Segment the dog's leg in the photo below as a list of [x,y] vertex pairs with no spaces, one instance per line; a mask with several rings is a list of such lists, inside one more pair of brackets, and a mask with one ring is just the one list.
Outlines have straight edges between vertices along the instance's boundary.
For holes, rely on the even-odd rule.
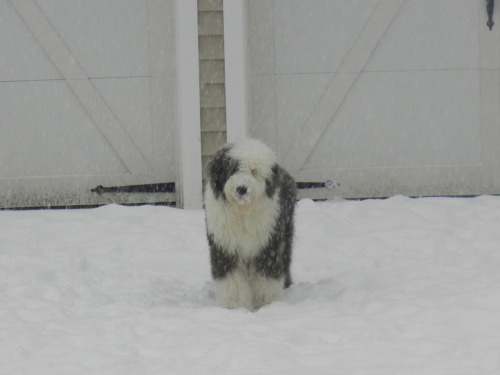
[[219,306],[229,308],[235,308],[244,307],[250,310],[253,310],[253,295],[252,290],[250,287],[247,272],[240,267],[238,267],[223,278],[215,280],[215,284],[216,302]]
[[276,279],[268,277],[262,276],[256,273],[252,278],[253,300],[253,304],[256,309],[262,306],[270,303],[277,300],[281,297],[284,285],[284,278],[280,278]]
[[283,258],[283,266],[285,275],[284,288],[288,288],[292,284],[291,269],[290,271],[291,266],[292,254],[292,237],[288,237],[285,241],[282,258]]
[[249,285],[248,274],[246,269],[242,269],[238,262],[238,257],[233,254],[229,254],[216,244],[213,234],[209,234],[208,238],[210,250],[211,270],[215,285],[216,303],[220,306],[228,308],[234,308],[245,307],[249,309],[253,309],[252,302],[252,291]]

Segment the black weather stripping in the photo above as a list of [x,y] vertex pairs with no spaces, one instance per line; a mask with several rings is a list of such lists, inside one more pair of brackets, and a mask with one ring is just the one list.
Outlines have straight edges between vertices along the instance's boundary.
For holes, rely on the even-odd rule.
[[[136,193],[175,193],[176,190],[174,181],[170,183],[163,183],[151,184],[137,185],[121,186],[105,187],[100,185],[90,191],[93,193],[97,193],[99,195],[117,193],[127,193],[131,194]],[[340,187],[339,183],[329,180],[322,182],[297,182],[296,184],[298,189],[319,189],[321,188],[332,189]]]
[[329,180],[328,180],[324,182],[296,182],[297,188],[300,189],[312,189],[325,188],[330,189],[339,188],[340,184],[336,182]]
[[175,193],[175,182],[169,183],[160,183],[154,184],[134,185],[124,186],[108,187],[104,187],[100,185],[93,189],[91,189],[91,193],[96,193],[100,195],[110,193],[171,193]]

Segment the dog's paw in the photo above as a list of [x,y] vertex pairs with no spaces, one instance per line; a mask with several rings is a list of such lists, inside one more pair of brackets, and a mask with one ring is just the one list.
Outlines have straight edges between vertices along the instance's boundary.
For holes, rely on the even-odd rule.
[[269,278],[261,276],[255,276],[252,281],[253,297],[253,304],[254,308],[259,308],[280,299],[284,288],[284,278],[277,279]]

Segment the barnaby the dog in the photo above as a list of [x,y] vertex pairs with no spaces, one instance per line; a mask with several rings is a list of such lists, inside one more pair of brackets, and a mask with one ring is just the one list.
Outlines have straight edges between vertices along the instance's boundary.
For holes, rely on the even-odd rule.
[[292,257],[292,246],[294,231],[294,210],[296,198],[296,185],[294,179],[281,167],[277,164],[274,152],[259,140],[251,139],[232,144],[228,144],[218,151],[208,168],[208,176],[204,191],[207,233],[210,250],[211,271],[215,284],[216,301],[218,305],[229,308],[243,307],[253,310],[278,299],[291,282],[290,266]]

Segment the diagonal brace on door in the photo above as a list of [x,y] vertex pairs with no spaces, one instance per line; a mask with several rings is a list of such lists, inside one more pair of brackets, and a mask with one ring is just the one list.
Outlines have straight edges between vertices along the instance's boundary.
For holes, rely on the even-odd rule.
[[38,6],[33,0],[8,0],[52,61],[80,102],[111,146],[120,158],[131,174],[150,174],[151,168],[127,133],[122,127],[114,114],[103,99],[79,64],[65,45],[63,41]]
[[[289,146],[283,158],[288,168],[293,172],[299,171],[303,166],[328,127],[335,115],[347,96],[376,47],[405,0],[381,0],[374,12],[351,49],[348,53],[337,72],[306,122],[299,131],[293,135]],[[305,152],[297,153],[298,149]]]

